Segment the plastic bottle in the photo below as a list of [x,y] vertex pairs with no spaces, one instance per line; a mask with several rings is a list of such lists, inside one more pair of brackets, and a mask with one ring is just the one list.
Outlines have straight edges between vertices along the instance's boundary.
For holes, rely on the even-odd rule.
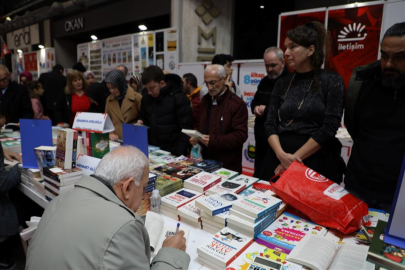
[[159,191],[159,190],[154,189],[150,198],[150,211],[160,214],[161,201],[161,197]]

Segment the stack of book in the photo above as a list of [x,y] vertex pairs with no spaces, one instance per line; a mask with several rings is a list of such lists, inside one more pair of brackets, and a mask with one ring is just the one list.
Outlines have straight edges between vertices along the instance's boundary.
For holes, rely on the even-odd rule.
[[205,172],[201,172],[188,179],[184,182],[184,187],[187,188],[203,193],[207,191],[209,189],[214,186],[221,181],[221,177],[220,176]]
[[46,194],[45,189],[45,181],[43,179],[33,178],[32,181],[33,186],[42,196],[43,194],[43,198],[45,198]]
[[56,167],[47,167],[43,168],[43,174],[45,183],[45,187],[46,199],[50,201],[60,194],[64,193],[74,188],[74,184],[78,182],[81,178],[83,174],[82,170],[78,168],[68,169],[64,169],[54,166]]
[[165,174],[167,175],[171,175],[176,173],[181,170],[173,167],[171,167],[166,164],[167,165],[158,166],[160,167],[155,167],[153,170],[154,173],[161,175]]
[[172,153],[162,150],[156,150],[149,155],[149,159],[154,161],[155,162],[161,162],[165,164],[172,162],[175,157],[170,154]]
[[201,222],[202,229],[206,231],[211,233],[215,233],[216,232],[222,228],[227,227],[227,216],[228,218],[230,212],[229,210],[217,215],[213,216],[210,215],[202,210],[200,210]]
[[223,227],[226,226],[226,214],[219,217],[215,217],[225,212],[229,211],[229,210],[235,202],[241,199],[238,195],[231,193],[223,193],[219,194],[204,196],[197,198],[195,205],[201,209],[201,218],[203,229],[209,231],[215,230],[219,227]]
[[142,216],[146,215],[146,214],[150,209],[150,197],[152,196],[152,192],[148,192],[144,194],[143,199],[140,206],[139,207],[136,212],[136,213],[138,216]]
[[46,167],[52,167],[56,165],[56,147],[54,146],[41,146],[34,148],[34,150],[38,166],[39,171],[40,171],[41,177],[43,180],[43,168]]
[[262,180],[260,180],[258,181],[238,194],[242,196],[246,197],[252,194],[264,194],[268,196],[277,196],[274,192],[268,189],[260,188],[256,187],[256,184],[260,184],[270,186],[269,182]]
[[82,134],[83,149],[85,153],[85,155],[92,156],[98,158],[103,158],[103,156],[109,152],[110,152],[109,141],[109,133],[98,133],[83,131]]
[[158,175],[158,176],[155,183],[155,189],[159,190],[160,192],[160,196],[162,197],[166,195],[174,192],[182,188],[183,187],[182,180],[178,178],[168,175],[162,174],[164,175]]
[[195,168],[202,169],[203,171],[208,172],[210,173],[219,169],[222,167],[222,163],[218,161],[212,160],[203,160],[191,165],[191,166]]
[[21,140],[18,138],[14,138],[8,137],[3,135],[0,139],[3,149],[4,149],[17,153],[21,153]]
[[201,228],[201,210],[197,207],[195,205],[195,200],[192,200],[192,201],[178,208],[178,209],[177,213],[179,217],[181,222],[184,222],[191,225],[195,227]]
[[56,166],[57,166],[63,169],[70,169],[75,168],[76,164],[77,150],[78,132],[76,130],[68,129],[61,129],[57,131],[56,161]]
[[149,173],[149,180],[147,186],[145,188],[145,192],[148,193],[153,191],[154,188],[155,190],[155,185],[157,177],[157,175],[152,173]]
[[221,168],[217,170],[212,172],[212,173],[221,177],[222,179],[223,180],[232,179],[239,175],[239,173],[235,171],[230,170],[223,168]]
[[255,238],[259,234],[266,228],[275,220],[278,209],[282,202],[282,201],[274,197],[261,194],[254,194],[243,198],[235,203],[230,211],[230,214],[227,220],[229,227],[247,235]]
[[215,233],[213,236],[197,248],[198,260],[204,265],[211,269],[217,270],[221,270],[225,269],[246,249],[253,243],[253,238],[240,233],[229,228],[223,228]]
[[21,181],[26,184],[30,186],[32,186],[34,185],[32,181],[35,177],[37,180],[41,180],[42,178],[39,169],[22,168],[20,164],[19,167],[21,174]]
[[183,189],[176,191],[161,198],[161,213],[172,218],[176,220],[178,220],[178,208],[201,196],[201,193],[191,190],[183,188]]

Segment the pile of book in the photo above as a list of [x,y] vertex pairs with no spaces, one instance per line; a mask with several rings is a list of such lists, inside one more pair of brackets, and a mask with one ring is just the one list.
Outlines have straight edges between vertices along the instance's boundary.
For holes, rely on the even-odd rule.
[[234,179],[227,179],[218,183],[207,191],[207,195],[211,195],[228,192],[231,193],[238,194],[243,191],[246,187],[246,183],[243,181],[234,181]]
[[56,161],[55,165],[63,169],[71,169],[76,167],[77,148],[78,134],[77,130],[67,129],[61,129],[57,131]]
[[1,134],[0,137],[0,141],[2,145],[3,149],[4,149],[17,153],[21,153],[21,140],[18,138],[7,137],[7,136]]
[[230,214],[227,219],[228,227],[254,238],[259,234],[266,228],[275,220],[278,209],[282,202],[281,200],[276,198],[272,196],[268,196],[263,194],[253,194],[246,197],[242,198],[234,203],[232,209],[230,209]]
[[216,270],[221,270],[225,269],[246,249],[253,243],[253,238],[236,231],[229,228],[223,228],[215,232],[213,236],[197,248],[198,261],[207,266],[211,269]]
[[82,134],[82,139],[81,141],[85,156],[86,155],[91,156],[102,159],[101,158],[110,151],[109,142],[109,133],[98,133],[83,131]]
[[161,163],[166,164],[172,162],[173,159],[175,158],[170,152],[166,151],[160,149],[160,150],[153,151],[153,152],[149,154],[149,159],[155,163]]
[[187,188],[203,193],[205,192],[215,185],[221,181],[221,177],[217,175],[205,172],[201,172],[184,181],[184,187]]
[[33,186],[33,179],[42,180],[40,172],[38,169],[23,168],[20,164],[19,167],[21,174],[21,181],[26,184],[30,186]]
[[160,175],[158,175],[155,184],[155,189],[159,190],[160,192],[160,196],[162,197],[166,195],[174,192],[182,188],[183,186],[182,180],[179,178],[164,174]]
[[82,170],[78,168],[68,169],[63,169],[59,167],[53,166],[55,167],[47,167],[43,168],[43,174],[45,185],[45,190],[46,200],[50,201],[60,194],[61,194],[73,189],[75,184],[80,180],[83,174]]
[[191,190],[184,188],[167,195],[162,197],[161,200],[161,213],[172,218],[176,220],[178,220],[178,209],[191,201],[192,201],[202,195],[201,194],[201,193]]
[[223,179],[222,180],[232,179],[238,176],[239,174],[238,172],[230,170],[224,168],[220,168],[220,169],[214,171],[211,173],[219,176]]
[[178,208],[177,213],[181,222],[184,222],[191,225],[196,227],[201,228],[201,210],[197,207],[195,205],[195,200],[191,200],[193,201],[189,202],[182,206]]
[[155,190],[155,185],[157,177],[157,175],[152,173],[149,173],[149,180],[147,186],[145,188],[145,192],[148,193],[153,191],[154,188]]
[[208,195],[197,198],[195,203],[196,207],[200,208],[201,212],[201,221],[203,229],[210,232],[214,231],[219,228],[222,228],[226,226],[226,218],[227,214],[222,213],[229,211],[233,204],[242,198],[233,193],[219,193],[221,194]]

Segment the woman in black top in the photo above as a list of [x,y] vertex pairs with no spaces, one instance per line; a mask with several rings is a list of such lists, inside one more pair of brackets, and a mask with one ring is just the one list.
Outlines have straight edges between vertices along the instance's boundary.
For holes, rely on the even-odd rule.
[[285,41],[285,58],[288,65],[294,72],[279,80],[273,90],[270,106],[265,124],[266,135],[273,151],[269,151],[266,157],[263,174],[263,178],[267,180],[276,174],[285,170],[294,161],[302,162],[307,166],[315,171],[336,182],[340,182],[341,162],[340,153],[341,143],[334,137],[340,124],[343,109],[344,89],[343,81],[340,75],[321,69],[325,56],[324,48],[327,34],[323,24],[316,22],[310,22],[287,32],[287,37]]

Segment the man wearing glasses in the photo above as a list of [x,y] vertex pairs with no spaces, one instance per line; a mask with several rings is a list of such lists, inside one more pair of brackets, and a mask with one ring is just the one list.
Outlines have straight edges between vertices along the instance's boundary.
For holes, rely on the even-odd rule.
[[33,118],[33,113],[31,101],[29,97],[28,92],[24,86],[20,85],[15,82],[11,81],[10,77],[10,73],[7,67],[3,65],[0,65],[0,111],[4,111],[6,115],[6,124],[11,123],[19,123],[19,119],[22,118],[29,119]]
[[211,65],[206,68],[204,75],[204,84],[208,89],[208,93],[203,98],[200,104],[200,114],[201,116],[198,129],[204,136],[198,139],[194,138],[190,138],[190,143],[194,145],[200,143],[203,148],[202,154],[204,159],[211,159],[223,162],[223,167],[241,173],[242,171],[242,151],[243,145],[248,136],[247,131],[247,124],[248,114],[246,104],[228,88],[226,80],[226,73],[225,68],[221,65]]

